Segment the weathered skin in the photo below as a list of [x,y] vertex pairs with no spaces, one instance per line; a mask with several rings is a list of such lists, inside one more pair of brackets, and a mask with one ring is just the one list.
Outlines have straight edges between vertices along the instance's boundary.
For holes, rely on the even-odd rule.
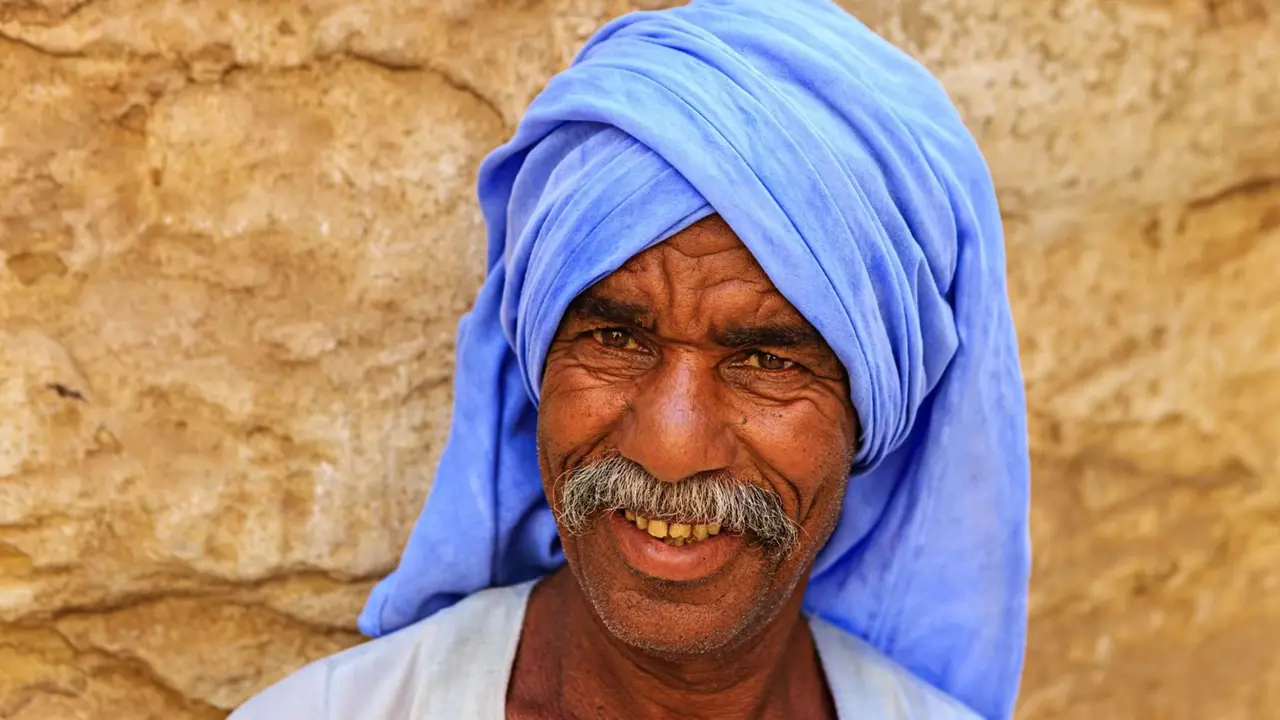
[[[684,567],[682,559],[709,546],[668,548],[631,525],[606,515],[582,534],[561,534],[572,582],[564,571],[533,593],[509,694],[514,717],[573,716],[668,717],[677,712],[699,717],[835,717],[809,630],[800,615],[804,584],[815,555],[835,527],[855,449],[857,426],[844,370],[827,344],[781,295],[727,225],[714,216],[645,251],[582,295],[566,314],[548,353],[539,409],[538,437],[544,488],[558,510],[557,482],[568,471],[614,452],[641,465],[660,482],[678,482],[704,474],[722,473],[776,491],[788,516],[801,527],[799,547],[781,557],[736,536],[711,539],[726,550],[704,569]],[[668,571],[698,574],[673,580]],[[640,537],[639,549],[623,539]]]

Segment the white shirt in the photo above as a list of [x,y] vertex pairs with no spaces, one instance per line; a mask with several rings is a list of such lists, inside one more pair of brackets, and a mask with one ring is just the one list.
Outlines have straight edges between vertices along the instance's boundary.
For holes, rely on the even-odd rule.
[[[308,665],[255,696],[232,714],[228,720],[505,720],[505,698],[530,592],[536,580],[519,585],[482,591],[429,618],[388,635]],[[839,717],[861,720],[979,720],[977,715],[953,699],[923,682],[864,642],[819,619],[808,618],[818,653]]]

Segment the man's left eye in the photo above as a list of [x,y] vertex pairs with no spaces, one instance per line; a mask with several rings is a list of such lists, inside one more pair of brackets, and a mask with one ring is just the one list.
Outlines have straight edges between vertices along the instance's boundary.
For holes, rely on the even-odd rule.
[[768,371],[779,371],[786,370],[794,366],[795,362],[772,354],[760,351],[757,351],[750,354],[743,363],[747,366]]
[[605,328],[594,330],[592,334],[595,340],[603,345],[614,349],[631,350],[638,349],[639,345],[632,333],[624,329],[618,328]]

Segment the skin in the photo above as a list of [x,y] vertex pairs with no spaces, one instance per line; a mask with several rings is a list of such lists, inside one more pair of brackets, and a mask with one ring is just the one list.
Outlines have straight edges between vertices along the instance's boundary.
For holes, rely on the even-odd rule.
[[541,472],[551,506],[558,511],[555,481],[566,472],[614,452],[634,460],[663,482],[676,482],[706,472],[730,472],[735,479],[773,489],[800,530],[800,546],[784,558],[741,542],[730,560],[710,577],[674,583],[646,575],[630,567],[604,517],[582,535],[560,535],[568,565],[534,587],[508,691],[508,718],[822,718],[836,715],[800,602],[814,557],[835,528],[859,431],[843,366],[812,326],[785,300],[727,224],[713,216],[637,256],[579,297],[567,312],[550,349],[544,373],[538,431]]

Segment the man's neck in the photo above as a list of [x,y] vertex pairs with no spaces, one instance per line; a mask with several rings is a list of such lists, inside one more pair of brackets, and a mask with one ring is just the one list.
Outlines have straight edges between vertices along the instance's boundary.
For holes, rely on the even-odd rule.
[[665,718],[670,717],[760,718],[835,717],[810,631],[800,612],[801,592],[796,593],[768,624],[747,641],[727,652],[675,658],[657,657],[620,642],[600,623],[571,573],[564,567],[533,588],[508,690],[507,718],[588,717]]

